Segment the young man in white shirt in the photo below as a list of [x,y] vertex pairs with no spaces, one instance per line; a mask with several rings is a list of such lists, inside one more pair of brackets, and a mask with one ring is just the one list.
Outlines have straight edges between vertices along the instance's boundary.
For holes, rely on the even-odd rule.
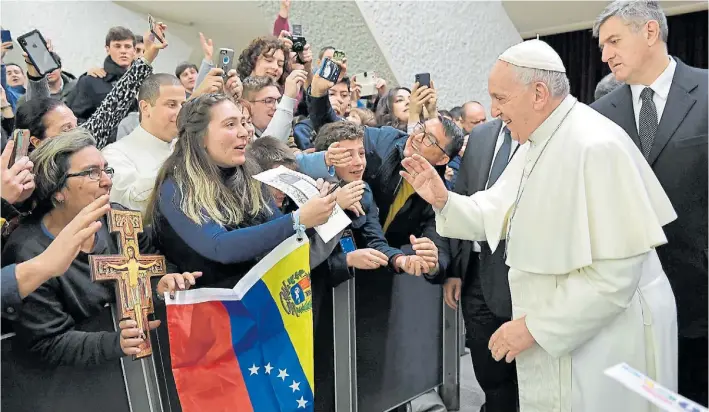
[[144,213],[148,200],[153,188],[158,171],[171,151],[171,142],[177,135],[177,117],[186,97],[185,89],[178,78],[170,74],[160,73],[148,77],[141,85],[138,96],[140,115],[140,126],[127,136],[103,149],[103,154],[109,165],[115,169],[111,194],[111,201]]

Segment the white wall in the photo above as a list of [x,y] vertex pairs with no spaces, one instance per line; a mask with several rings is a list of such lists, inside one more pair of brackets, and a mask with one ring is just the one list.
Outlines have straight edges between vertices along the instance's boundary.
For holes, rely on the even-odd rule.
[[[105,37],[110,27],[122,25],[139,34],[143,34],[148,27],[147,16],[143,14],[138,14],[109,1],[54,1],[50,2],[28,1],[12,1],[2,0],[0,22],[4,29],[10,29],[14,39],[36,28],[47,38],[52,40],[55,50],[62,58],[64,69],[78,76],[91,67],[102,67],[106,56],[105,45]],[[168,26],[169,46],[162,51],[154,63],[155,71],[173,73],[177,64],[189,58],[193,48],[188,43],[198,36],[196,30],[167,21]],[[6,57],[5,62],[22,63],[21,50],[18,44]]]
[[490,100],[487,91],[487,77],[490,69],[499,55],[508,47],[522,40],[499,1],[435,1],[357,1],[357,3],[375,38],[399,82],[404,85],[412,85],[415,73],[430,72],[439,92],[439,107],[449,109],[470,100],[479,100],[489,112]]

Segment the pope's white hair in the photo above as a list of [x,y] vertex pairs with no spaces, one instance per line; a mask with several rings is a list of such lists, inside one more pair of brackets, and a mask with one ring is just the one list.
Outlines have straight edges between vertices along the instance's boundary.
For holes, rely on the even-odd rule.
[[570,92],[570,86],[569,81],[565,73],[554,71],[521,67],[513,65],[517,77],[524,86],[529,85],[536,82],[540,82],[546,84],[550,91],[551,96],[557,98],[565,98]]
[[619,17],[624,23],[629,25],[636,32],[650,20],[654,20],[658,22],[661,40],[666,43],[668,39],[668,26],[666,16],[658,1],[652,0],[644,0],[624,1],[616,0],[607,6],[596,19],[593,28],[593,36],[597,38],[599,37],[600,26],[613,16]]

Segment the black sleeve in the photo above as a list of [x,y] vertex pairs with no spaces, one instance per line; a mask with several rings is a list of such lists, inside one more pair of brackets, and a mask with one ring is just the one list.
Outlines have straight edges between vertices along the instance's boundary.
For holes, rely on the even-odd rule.
[[436,284],[442,283],[446,278],[451,261],[451,253],[449,239],[439,235],[436,230],[435,216],[433,216],[433,212],[431,209],[432,217],[428,218],[423,230],[422,237],[427,237],[435,244],[438,249],[438,262],[439,268],[437,272],[433,274],[423,274],[429,282]]
[[26,343],[29,351],[36,354],[41,360],[51,365],[93,366],[117,360],[125,355],[120,348],[119,332],[86,332],[74,330],[75,322],[71,315],[65,311],[59,296],[61,293],[59,281],[52,278],[24,299],[22,313],[15,325],[15,329],[19,338]]
[[311,120],[313,124],[313,131],[318,132],[321,127],[326,124],[341,120],[335,113],[330,104],[329,97],[330,96],[326,95],[321,97],[315,97],[309,96],[308,104],[309,114]]
[[77,118],[80,124],[81,124],[93,114],[99,105],[95,102],[95,94],[91,84],[93,78],[87,75],[83,75],[78,81],[76,85],[73,93],[70,99],[66,102],[69,107]]

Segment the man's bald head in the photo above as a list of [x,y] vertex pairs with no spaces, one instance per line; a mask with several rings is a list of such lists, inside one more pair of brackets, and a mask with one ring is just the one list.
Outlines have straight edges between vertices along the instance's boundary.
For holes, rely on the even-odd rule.
[[469,134],[474,127],[481,124],[485,122],[486,118],[486,113],[484,108],[481,103],[474,101],[470,101],[465,103],[462,107],[461,120],[462,126],[467,135]]

